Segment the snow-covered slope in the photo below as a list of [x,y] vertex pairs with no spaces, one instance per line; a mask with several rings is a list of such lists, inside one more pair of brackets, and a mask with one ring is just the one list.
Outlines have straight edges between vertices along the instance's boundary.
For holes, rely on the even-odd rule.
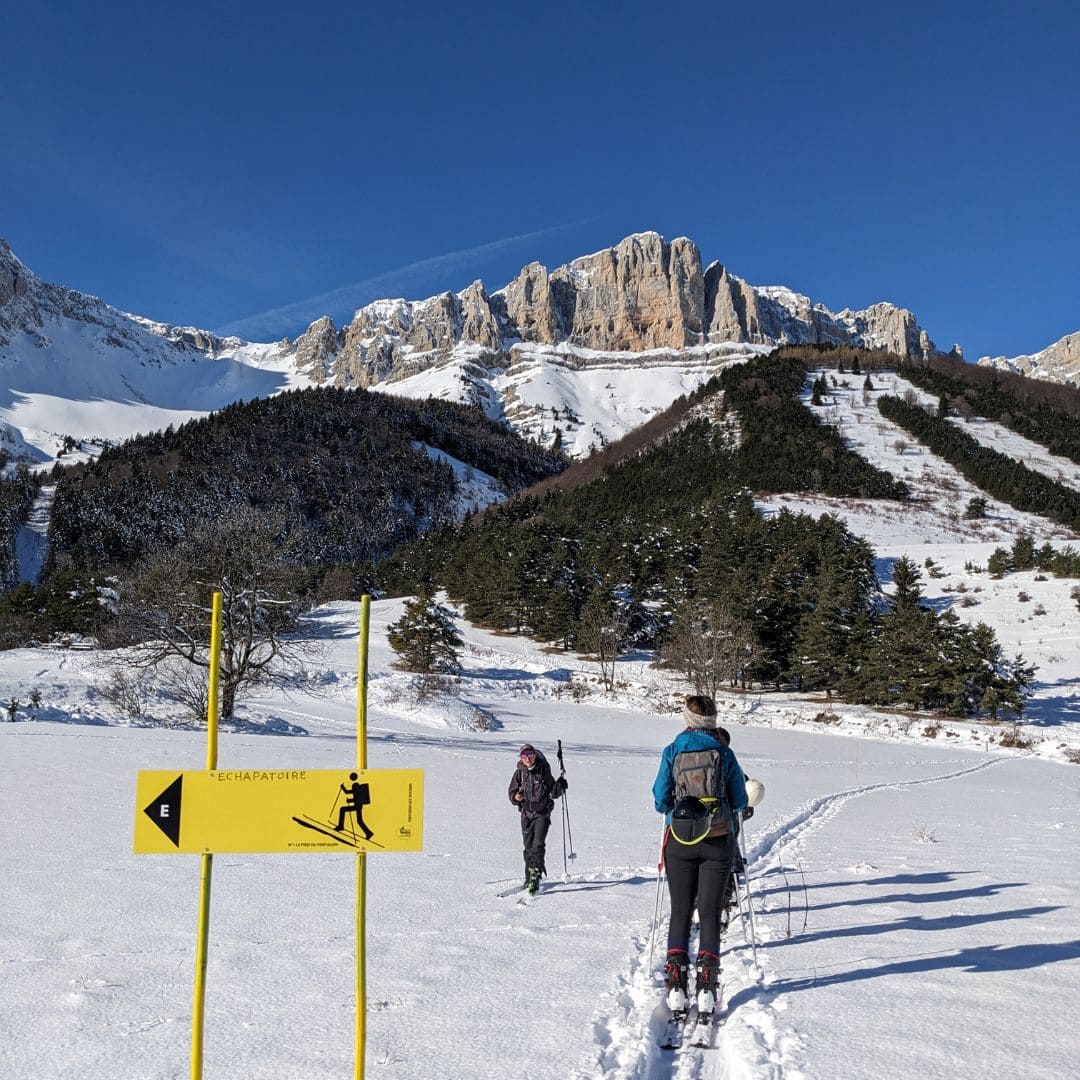
[[16,459],[44,465],[55,459],[67,436],[77,442],[116,440],[186,421],[238,400],[268,395],[306,382],[276,359],[276,346],[244,344],[237,339],[219,339],[199,331],[182,330],[124,314],[97,299],[43,282],[17,259],[5,242],[0,241],[0,442]]
[[554,347],[520,343],[510,348],[508,366],[487,367],[475,346],[457,347],[447,362],[389,382],[376,384],[372,389],[419,398],[432,396],[476,405],[523,436],[533,438],[546,447],[557,442],[571,456],[581,458],[639,426],[683,395],[691,393],[729,363],[741,362],[756,353],[769,352],[771,347],[727,345],[700,346],[681,351],[657,349],[641,353],[604,353],[566,345]]
[[[836,425],[851,448],[909,485],[913,497],[904,503],[805,495],[777,495],[758,500],[766,513],[784,507],[816,516],[827,512],[844,520],[852,531],[866,539],[878,555],[878,574],[887,589],[891,587],[891,566],[898,557],[907,556],[922,570],[924,599],[937,610],[951,609],[964,620],[990,624],[1008,656],[1019,653],[1038,666],[1039,691],[1030,711],[1031,733],[1049,753],[1065,739],[1075,746],[1079,741],[1076,671],[1080,670],[1080,615],[1071,593],[1077,582],[1028,570],[994,580],[986,571],[987,560],[996,547],[1009,548],[1020,533],[1030,534],[1038,547],[1047,542],[1057,548],[1080,547],[1080,535],[1043,517],[1018,511],[989,497],[986,517],[966,519],[965,508],[972,496],[984,494],[947,463],[916,443],[909,433],[882,417],[874,401],[879,394],[915,394],[918,401],[936,409],[937,400],[893,374],[873,375],[874,391],[863,392],[864,378],[826,368],[820,370],[832,388],[816,411],[824,421]],[[1063,482],[1080,488],[1080,474],[1075,465],[991,421],[966,422],[954,420],[983,443]],[[810,404],[809,385],[804,398]]]
[[[621,660],[616,694],[604,695],[592,663],[463,625],[465,673],[457,696],[417,702],[406,676],[391,669],[385,629],[402,614],[401,600],[373,604],[369,731],[369,767],[425,770],[424,852],[371,855],[367,875],[367,1076],[397,1080],[463,1080],[524,1075],[540,1080],[800,1080],[838,1078],[1062,1080],[1080,1055],[1080,1037],[1067,1019],[1080,1004],[1076,767],[1055,761],[1054,741],[1075,740],[1075,718],[1033,754],[999,748],[999,728],[950,722],[930,738],[926,719],[769,695],[736,695],[720,703],[742,767],[765,783],[766,797],[746,829],[757,953],[750,948],[750,924],[737,918],[724,943],[722,980],[729,1015],[713,1050],[664,1056],[655,1045],[666,915],[653,927],[661,823],[649,794],[661,749],[679,728],[673,684],[638,658]],[[95,689],[104,679],[97,653],[37,649],[0,654],[0,687],[23,702],[37,688],[43,703],[0,728],[6,778],[0,790],[7,827],[0,857],[0,942],[8,1007],[0,1016],[0,1075],[36,1080],[170,1080],[188,1074],[199,864],[195,857],[131,854],[136,771],[202,769],[206,735],[123,718]],[[205,1028],[205,1080],[324,1080],[353,1075],[354,858],[302,855],[219,855],[214,862]],[[356,604],[337,604],[313,612],[307,631],[327,647],[289,691],[246,703],[235,732],[222,732],[218,759],[223,768],[342,768],[355,762]],[[548,839],[548,884],[528,905],[498,895],[522,877],[520,829],[505,791],[521,742],[531,741],[553,757],[557,738],[565,746],[571,841],[564,850],[559,806]],[[151,694],[150,712],[164,718],[168,704]]]
[[[893,373],[872,374],[873,391],[863,390],[864,377],[825,367],[812,372],[803,393],[804,403],[811,405],[813,377],[824,374],[831,388],[816,412],[823,421],[838,428],[847,445],[869,461],[907,483],[913,496],[903,504],[881,500],[833,499],[811,494],[774,496],[762,502],[769,506],[785,505],[817,514],[828,511],[842,517],[877,549],[902,537],[904,541],[928,544],[989,543],[1009,545],[1019,532],[1029,532],[1043,540],[1080,543],[1077,534],[1040,516],[1023,512],[990,498],[987,517],[971,521],[963,516],[969,499],[983,493],[952,466],[919,444],[908,431],[883,417],[875,404],[880,394],[915,395],[915,400],[936,410],[938,400]],[[953,420],[981,442],[1057,480],[1080,488],[1080,468],[992,421],[979,420],[969,423]]]

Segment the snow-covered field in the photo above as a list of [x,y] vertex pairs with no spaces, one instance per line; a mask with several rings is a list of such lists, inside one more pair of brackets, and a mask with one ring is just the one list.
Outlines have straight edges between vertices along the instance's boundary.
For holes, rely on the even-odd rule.
[[[987,519],[966,521],[963,506],[978,491],[880,415],[856,375],[821,408],[855,449],[909,483],[916,497],[905,505],[778,495],[760,505],[839,514],[875,548],[887,588],[894,559],[907,554],[923,569],[926,602],[992,625],[1008,652],[1039,666],[1037,689],[1019,734],[1031,749],[1003,749],[1006,728],[780,695],[734,695],[720,704],[743,767],[766,784],[766,799],[747,828],[761,979],[756,979],[746,925],[736,924],[726,944],[723,978],[730,1014],[714,1051],[670,1055],[655,1048],[663,937],[652,932],[660,822],[649,795],[661,749],[677,731],[678,688],[636,655],[620,661],[617,691],[605,696],[588,660],[464,626],[466,671],[457,694],[418,704],[407,676],[392,670],[384,629],[401,614],[400,600],[373,605],[369,766],[425,769],[425,851],[369,858],[367,1076],[407,1080],[488,1078],[815,1080],[1072,1076],[1080,1045],[1069,1018],[1080,1003],[1080,866],[1076,859],[1080,748],[1080,635],[1072,582],[1025,573],[994,580],[982,570],[992,550],[1025,530],[1060,547],[1080,537],[991,500]],[[149,688],[151,723],[122,716],[102,691],[108,677],[94,649],[0,651],[0,706],[17,700],[16,723],[0,723],[4,873],[0,885],[0,1077],[159,1080],[187,1077],[199,871],[196,857],[131,854],[137,770],[203,768],[206,736],[175,725],[175,711]],[[353,1075],[355,874],[350,856],[222,855],[215,860],[204,1076],[312,1080]],[[221,767],[349,768],[355,761],[356,604],[335,604],[312,613],[307,626],[324,651],[289,691],[246,702],[220,746]],[[574,858],[565,858],[558,815],[549,838],[549,886],[528,905],[498,895],[522,876],[518,821],[505,793],[520,743],[531,740],[552,756],[558,738],[565,745]],[[647,373],[597,367],[582,373],[529,356],[541,376],[521,400],[538,418],[574,401],[576,443],[637,422],[617,410],[647,412]],[[1076,473],[995,424],[968,425],[981,440],[1071,483]],[[706,364],[686,383],[665,387],[665,400],[706,376]],[[476,476],[478,504],[495,497]],[[41,556],[26,536],[25,565]]]
[[[747,829],[761,981],[754,980],[746,926],[736,924],[725,944],[723,981],[730,1012],[715,1050],[666,1054],[655,1047],[663,935],[649,964],[660,827],[649,793],[662,746],[678,731],[677,690],[637,656],[621,662],[616,693],[604,696],[588,661],[464,626],[466,674],[458,696],[417,704],[405,675],[392,671],[384,630],[401,612],[400,600],[373,605],[368,765],[425,770],[425,847],[421,854],[387,853],[368,858],[368,1076],[400,1080],[721,1078],[791,1080],[1017,1077],[1054,1080],[1074,1074],[1080,1040],[1070,1018],[1080,1006],[1080,864],[1076,859],[1080,768],[1055,759],[1061,743],[1080,747],[1074,714],[1059,714],[1034,753],[1000,750],[997,728],[949,723],[932,739],[923,718],[755,694],[720,703],[742,765],[766,785],[766,797]],[[188,1076],[199,862],[196,857],[131,854],[137,770],[203,768],[206,739],[197,731],[137,724],[117,714],[95,687],[103,681],[94,651],[24,650],[0,653],[0,699],[41,694],[41,706],[0,727],[4,765],[0,810],[5,824],[0,883],[0,1076],[32,1080],[170,1080]],[[215,860],[207,993],[205,1077],[316,1080],[353,1076],[355,864],[349,855],[219,855]],[[289,695],[273,693],[242,706],[238,730],[221,734],[220,766],[347,768],[355,762],[356,604],[335,604],[312,613],[308,626],[325,651]],[[548,886],[528,905],[496,895],[522,876],[520,836],[506,790],[520,743],[532,740],[553,758],[557,738],[565,744],[574,858],[565,860],[558,813],[548,841]]]

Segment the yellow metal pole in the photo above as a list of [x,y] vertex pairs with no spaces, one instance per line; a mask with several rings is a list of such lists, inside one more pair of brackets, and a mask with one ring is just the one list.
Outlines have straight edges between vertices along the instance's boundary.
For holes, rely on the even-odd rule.
[[[191,1070],[192,1080],[201,1080],[203,1069],[203,1040],[206,972],[209,932],[209,919],[213,854],[203,854],[201,860],[200,889],[192,1033]],[[218,707],[221,632],[222,592],[214,592],[212,603],[212,611],[207,719],[207,770],[215,770],[217,765]]]
[[223,597],[222,592],[214,592],[212,602],[211,640],[210,645],[207,725],[208,731],[207,754],[207,770],[216,770],[218,749],[218,722],[220,659],[222,634],[221,620]]
[[357,729],[357,762],[360,770],[367,769],[367,695],[368,649],[371,597],[365,594],[361,599],[358,668]]
[[[357,856],[357,894],[356,927],[357,940],[356,1005],[356,1047],[355,1080],[363,1080],[366,1054],[366,935],[365,922],[366,900],[366,854],[360,851]],[[368,649],[370,614],[370,596],[366,594],[361,598],[358,664],[357,712],[357,764],[360,771],[367,769],[367,695]]]

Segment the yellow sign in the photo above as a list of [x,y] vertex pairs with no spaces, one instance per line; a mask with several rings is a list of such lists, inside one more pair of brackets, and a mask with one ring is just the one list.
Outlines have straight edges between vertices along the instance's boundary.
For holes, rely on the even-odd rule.
[[133,850],[137,853],[205,853],[418,851],[422,849],[423,770],[231,770],[138,772]]

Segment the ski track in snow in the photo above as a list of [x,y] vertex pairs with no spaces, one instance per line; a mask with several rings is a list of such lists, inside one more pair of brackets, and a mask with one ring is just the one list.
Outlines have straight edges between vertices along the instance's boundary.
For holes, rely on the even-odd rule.
[[[664,1009],[657,1004],[663,992],[657,975],[663,954],[664,908],[652,943],[650,933],[636,934],[627,971],[618,977],[614,992],[615,1011],[597,1012],[592,1019],[595,1046],[573,1075],[573,1080],[802,1080],[805,1075],[792,1058],[804,1041],[797,1031],[784,1026],[775,1003],[769,999],[768,987],[775,979],[761,944],[774,936],[760,908],[754,908],[759,979],[755,979],[755,962],[745,926],[747,915],[740,913],[731,923],[743,929],[743,939],[724,948],[722,980],[727,1013],[710,1049],[661,1050],[656,1043],[664,1022]],[[746,852],[752,904],[754,880],[800,851],[809,837],[829,823],[851,800],[883,790],[896,790],[957,780],[1009,760],[997,756],[975,766],[916,780],[875,783],[817,797],[784,821],[769,826]],[[649,965],[650,944],[653,950],[653,966]]]

